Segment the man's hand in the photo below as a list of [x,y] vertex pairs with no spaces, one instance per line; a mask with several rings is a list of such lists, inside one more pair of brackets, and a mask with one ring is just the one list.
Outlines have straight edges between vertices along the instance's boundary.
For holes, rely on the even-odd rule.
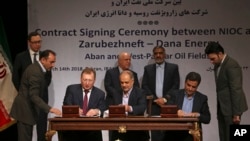
[[79,115],[83,115],[83,111],[80,107],[79,110]]
[[177,113],[178,117],[184,117],[185,113],[184,111],[180,110],[178,110]]
[[177,113],[178,117],[199,117],[200,115],[200,113],[195,112],[187,113],[182,110],[178,110]]
[[127,105],[125,105],[125,112],[132,112],[131,106]]
[[50,112],[55,114],[59,116],[63,114],[62,113],[59,109],[55,108],[51,108],[50,111]]
[[159,99],[155,99],[154,102],[158,104],[159,106],[163,105],[168,101],[164,98],[157,98]]
[[240,120],[241,122],[240,117],[239,115],[234,115],[233,118],[233,123],[236,124],[240,124]]
[[91,109],[87,112],[86,116],[90,116],[88,117],[99,115],[99,109]]

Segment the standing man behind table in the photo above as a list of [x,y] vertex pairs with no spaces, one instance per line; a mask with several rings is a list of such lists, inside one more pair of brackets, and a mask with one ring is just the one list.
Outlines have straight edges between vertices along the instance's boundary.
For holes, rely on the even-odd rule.
[[[154,64],[150,64],[144,67],[144,71],[142,83],[142,88],[147,91],[147,95],[153,95],[154,102],[153,102],[151,111],[152,111],[151,115],[160,115],[160,111],[161,107],[160,106],[166,103],[168,98],[166,94],[170,90],[175,89],[179,89],[180,79],[178,65],[171,63],[165,62],[166,54],[165,50],[162,46],[157,46],[153,48],[153,54],[155,62]],[[164,136],[164,132],[156,130],[158,131],[153,130],[155,131],[151,131],[151,141],[160,141],[162,140]]]
[[[96,116],[102,116],[103,112],[107,109],[105,103],[105,92],[100,89],[94,86],[94,85],[96,78],[96,73],[94,69],[93,68],[89,68],[87,67],[82,71],[80,80],[81,84],[73,84],[68,86],[66,90],[66,93],[64,98],[63,105],[79,105],[80,109],[79,110],[79,114],[85,116],[89,117]],[[102,141],[102,132],[100,131],[64,131],[66,132],[62,132],[62,135],[63,141],[84,141],[82,140],[91,141]]]
[[242,69],[236,60],[235,60],[228,55],[224,53],[224,50],[222,46],[217,42],[210,42],[207,46],[205,50],[205,52],[210,60],[210,61],[214,66],[214,71],[216,87],[217,99],[217,113],[219,132],[220,141],[229,141],[229,128],[231,124],[238,124],[240,123],[243,112],[247,111],[248,108],[245,95],[242,86],[243,77],[242,76]]
[[[50,113],[48,112],[54,113],[57,115],[61,115],[61,111],[59,109],[53,108],[46,103],[42,98],[46,95],[48,94],[48,87],[47,82],[45,78],[45,75],[46,71],[49,71],[54,67],[56,59],[56,54],[54,51],[50,50],[45,50],[40,54],[40,58],[39,61],[32,64],[28,66],[26,70],[24,72],[22,77],[18,94],[14,100],[11,110],[10,114],[13,118],[17,120],[18,137],[18,141],[32,141],[33,125],[37,124],[39,122],[39,118],[42,111],[46,113]],[[45,139],[45,132],[43,135]]]
[[[28,46],[29,46],[27,50],[22,52],[18,54],[17,55],[14,62],[13,71],[13,75],[12,80],[14,85],[18,92],[20,86],[21,80],[22,75],[26,68],[31,64],[38,61],[41,53],[40,48],[41,50],[41,45],[42,41],[41,36],[39,33],[35,32],[30,32],[32,33],[29,33],[27,41],[28,41]],[[48,114],[41,110],[40,113],[39,119],[36,126],[37,136],[37,141],[45,141],[45,137],[44,134],[46,133],[47,129],[47,120]],[[46,71],[45,80],[46,78],[47,87],[50,84],[52,75],[51,71],[49,70],[50,71]],[[43,97],[42,98],[44,102],[48,104],[48,93],[44,93]]]

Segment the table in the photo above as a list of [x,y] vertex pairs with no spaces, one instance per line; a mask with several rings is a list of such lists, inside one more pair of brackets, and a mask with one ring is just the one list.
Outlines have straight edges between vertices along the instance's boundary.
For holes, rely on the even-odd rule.
[[168,118],[154,117],[132,116],[134,117],[116,118],[104,118],[98,117],[66,118],[57,117],[48,119],[49,123],[49,127],[47,132],[46,135],[46,140],[51,141],[53,136],[57,131],[78,130],[118,130],[118,132],[122,133],[126,133],[127,130],[188,130],[189,132],[193,137],[194,141],[201,141],[201,130],[199,126],[198,119],[196,118]]

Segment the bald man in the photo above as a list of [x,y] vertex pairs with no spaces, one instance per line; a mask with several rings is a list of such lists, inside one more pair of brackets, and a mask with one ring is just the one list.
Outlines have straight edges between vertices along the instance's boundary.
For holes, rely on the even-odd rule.
[[[130,70],[131,62],[131,58],[130,53],[126,52],[121,52],[118,56],[118,66],[108,70],[106,72],[104,80],[104,84],[107,96],[106,97],[106,101],[107,107],[110,105],[114,105],[114,99],[115,95],[119,94],[120,90],[121,92],[122,90],[120,83],[119,77],[121,72],[122,72],[125,70],[129,70],[133,73],[134,78],[134,82],[133,86],[138,87],[139,87],[139,81],[137,75],[137,73],[131,70]],[[112,132],[110,130],[109,135],[109,137],[110,141],[111,141],[111,136]]]

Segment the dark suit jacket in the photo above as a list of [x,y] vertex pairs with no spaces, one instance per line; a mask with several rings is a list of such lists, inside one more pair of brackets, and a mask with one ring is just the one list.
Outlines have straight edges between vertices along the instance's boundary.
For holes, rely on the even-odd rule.
[[[179,74],[178,65],[170,63],[165,62],[164,76],[163,89],[163,97],[167,98],[166,95],[169,90],[174,89],[179,89],[180,82],[180,78]],[[151,64],[144,67],[144,71],[142,83],[142,88],[147,91],[147,95],[152,95],[155,97],[152,99],[157,99],[156,90],[156,64]],[[159,115],[160,113],[160,106],[153,104],[152,107],[152,115]]]
[[[202,123],[207,124],[210,122],[211,118],[211,116],[208,104],[208,100],[207,96],[197,91],[194,96],[194,98],[192,112],[196,112],[200,113],[199,121]],[[184,89],[180,89],[182,90],[174,90],[169,93],[170,96],[171,94],[171,99],[169,101],[170,104],[174,104],[178,106],[179,109],[182,109],[185,93]]]
[[13,118],[19,121],[27,124],[32,125],[36,124],[36,123],[38,119],[40,110],[42,110],[47,113],[48,113],[51,107],[50,106],[46,104],[42,98],[44,95],[48,95],[48,86],[45,77],[45,73],[43,72],[41,67],[38,62],[28,66],[26,70],[24,71],[19,91],[13,103],[10,114]]
[[[64,98],[63,105],[79,105],[80,108],[83,108],[83,92],[81,84],[72,84],[74,85],[69,85],[66,90],[66,93]],[[96,87],[93,87],[89,99],[88,105],[88,109],[94,109],[98,108],[101,112],[102,113],[107,109],[105,103],[105,93],[100,89]]]
[[[87,140],[98,141],[102,141],[102,135],[101,131],[66,131],[61,134],[63,139],[63,141],[76,141]],[[83,92],[81,84],[72,84],[74,85],[69,85],[66,90],[66,93],[64,98],[63,105],[79,105],[80,108],[83,108]],[[105,98],[105,93],[100,89],[96,87],[93,87],[89,99],[88,106],[88,110],[90,109],[94,109],[98,108],[101,112],[101,116],[103,113],[105,109],[106,111]]]
[[[199,125],[201,129],[202,128],[201,123],[207,124],[210,123],[211,117],[211,116],[208,104],[208,100],[207,96],[197,91],[194,96],[194,98],[192,112],[196,112],[200,113],[199,121]],[[189,131],[166,131],[165,138],[164,140],[184,141],[193,141],[193,137],[187,132]],[[168,104],[172,104],[177,105],[179,109],[182,109],[185,93],[184,89],[180,89],[182,90],[174,90],[169,92],[168,94],[171,95],[171,99],[166,103]]]
[[[127,114],[130,115],[144,115],[144,113],[146,109],[146,94],[144,90],[137,87],[133,87],[129,97],[128,104],[132,106],[133,112]],[[148,131],[128,131],[125,133],[120,133],[120,135],[117,131],[113,131],[112,136],[112,140],[115,140],[119,138],[119,139],[128,141],[132,140],[137,141],[144,141],[148,139],[149,139],[149,135]],[[114,105],[117,105],[122,104],[123,96],[123,94],[121,90],[120,92],[114,95]]]
[[222,64],[219,73],[218,78],[216,77],[217,67],[213,68],[215,69],[215,78],[216,84],[217,100],[219,105],[222,113],[225,116],[241,115],[244,111],[245,112],[248,108],[244,92],[242,86],[242,69],[238,63],[232,58],[227,55]]
[[[118,92],[122,90],[121,87],[119,78],[120,74],[119,69],[120,68],[116,67],[108,70],[107,70],[105,75],[104,82],[105,89],[107,93],[106,99],[107,105],[111,105],[114,104],[113,97],[114,99],[114,94],[120,93]],[[138,77],[136,72],[132,71],[134,76],[134,87],[140,87],[139,84],[139,82]]]
[[[128,113],[128,114],[133,115],[144,115],[144,113],[147,107],[146,102],[146,95],[145,91],[137,87],[133,87],[133,88],[130,94],[128,102],[128,105],[131,105],[133,107],[133,111],[132,113]],[[123,93],[121,90],[120,92],[114,95],[114,105],[117,105],[122,104],[123,97]]]
[[[31,64],[32,64],[32,60],[31,59],[29,50],[25,50],[27,51],[24,51],[18,54],[17,55],[15,59],[13,69],[13,73],[12,80],[14,85],[17,90],[19,89],[20,84],[22,75],[26,68]],[[51,81],[52,74],[51,71],[48,71],[46,74],[46,80],[48,84],[48,87]],[[39,53],[41,53],[40,51]]]

